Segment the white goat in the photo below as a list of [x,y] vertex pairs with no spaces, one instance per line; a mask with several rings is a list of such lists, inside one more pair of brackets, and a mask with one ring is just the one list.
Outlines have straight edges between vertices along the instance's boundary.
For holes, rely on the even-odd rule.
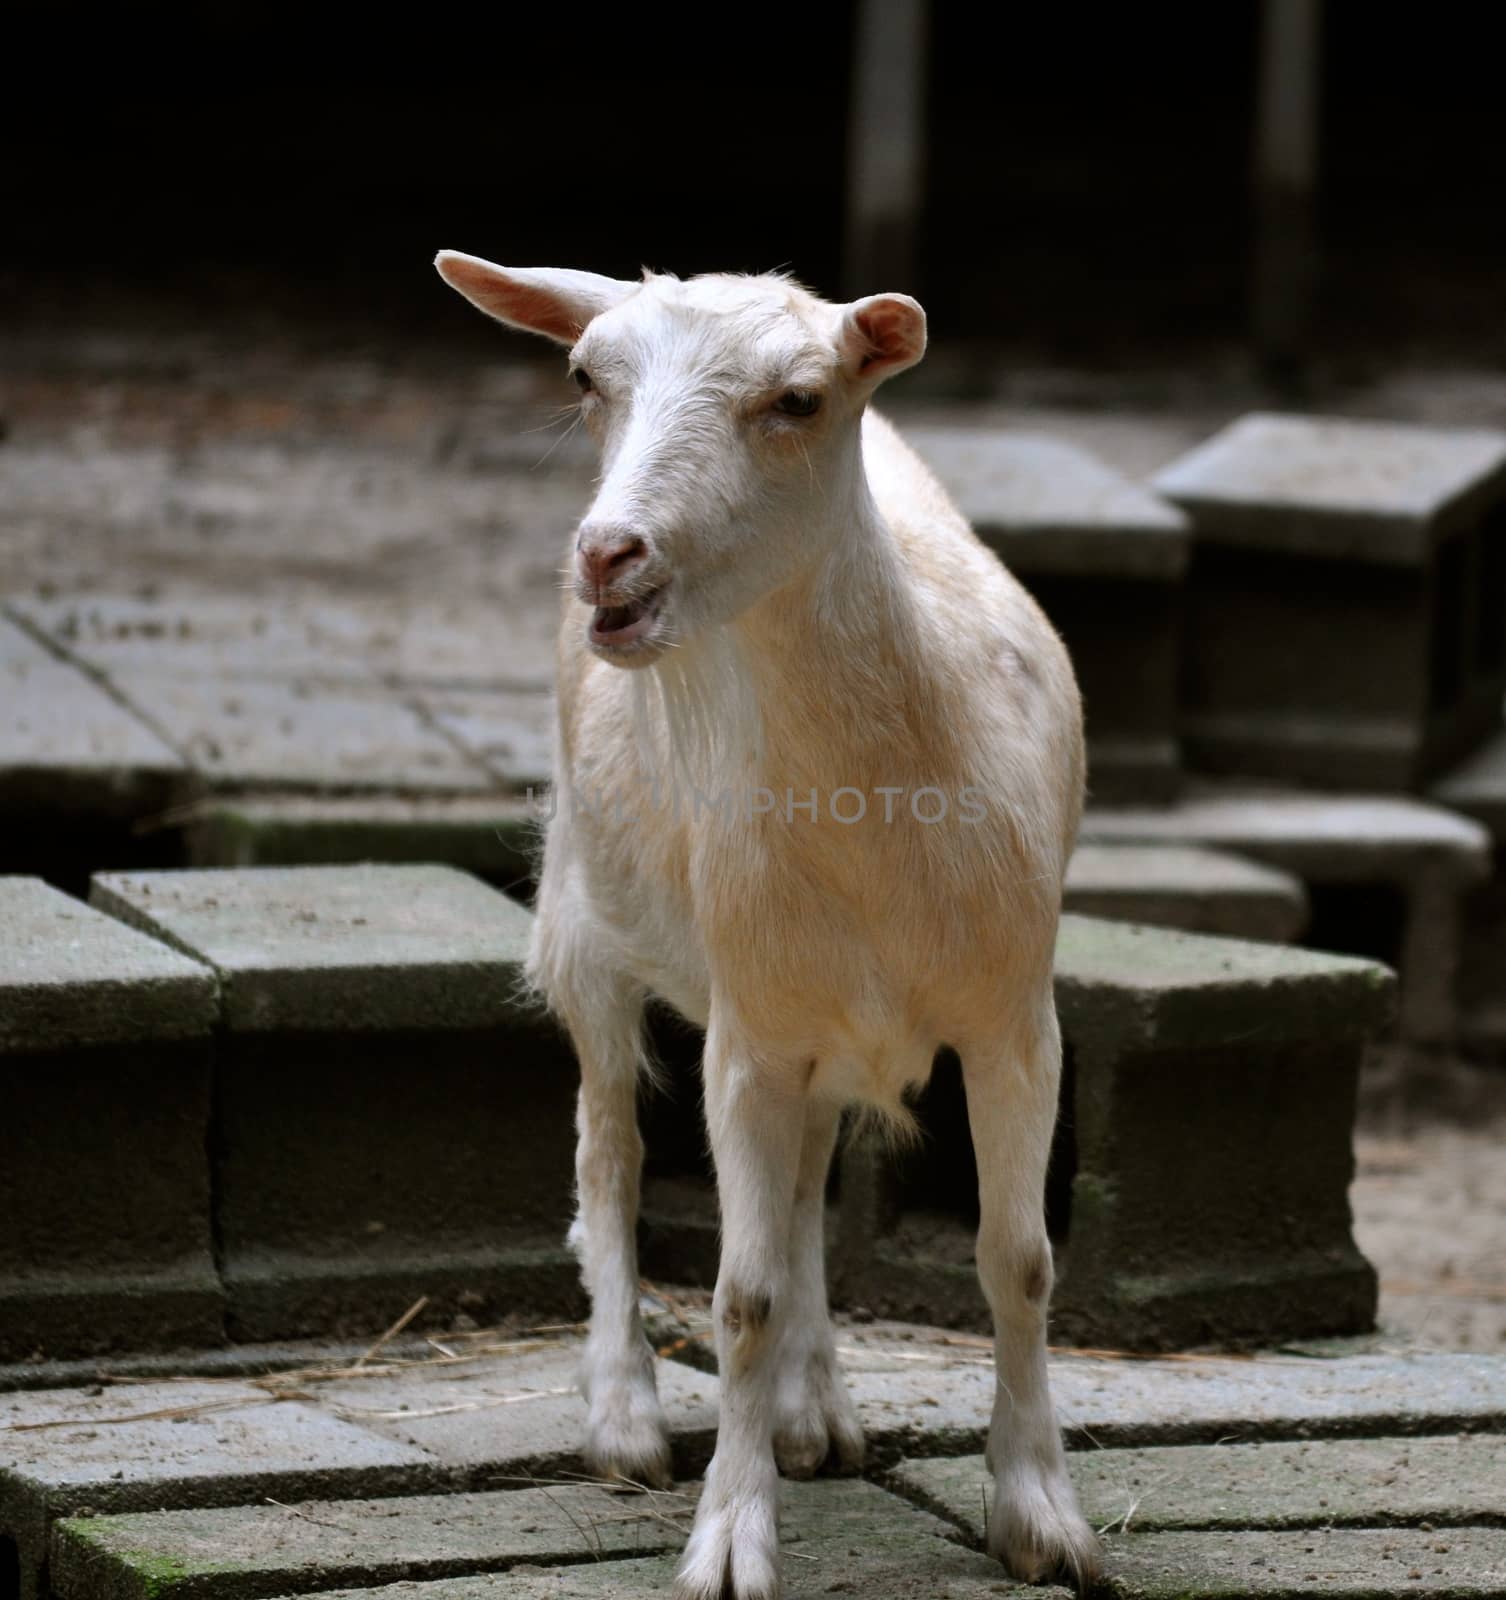
[[995,1483],[987,1545],[1020,1578],[1091,1577],[1098,1548],[1074,1501],[1048,1391],[1044,1325],[1053,1272],[1042,1201],[1061,1059],[1051,972],[1063,873],[1078,822],[1083,782],[1080,703],[1067,654],[1036,605],[977,539],[931,474],[867,403],[878,384],[924,354],[925,313],[904,294],[830,305],[780,276],[612,279],[571,270],[513,270],[447,251],[435,263],[446,281],[492,317],[563,343],[604,463],[595,498],[578,530],[558,646],[557,811],[548,829],[530,973],[570,1032],[580,1061],[577,1246],[594,1308],[581,1377],[589,1408],[587,1460],[598,1473],[662,1486],[671,1461],[638,1301],[635,1231],[642,1147],[635,1117],[645,999],[654,993],[705,1029],[705,1111],[718,1180],[723,1242],[713,1311],[722,1396],[718,1439],[675,1590],[682,1600],[763,1600],[778,1593],[777,1474],[861,1466],[864,1439],[836,1365],[823,1270],[823,1192],[843,1105],[861,1101],[907,1125],[904,1096],[925,1082],[942,1043],[961,1054],[980,1183],[979,1273],[995,1318],[997,1385],[987,1452]]

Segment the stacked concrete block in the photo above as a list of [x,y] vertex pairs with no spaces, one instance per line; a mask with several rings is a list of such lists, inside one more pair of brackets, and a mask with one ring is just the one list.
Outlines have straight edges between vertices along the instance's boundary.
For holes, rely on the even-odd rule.
[[1308,916],[1307,894],[1299,877],[1222,851],[1166,845],[1082,843],[1069,861],[1064,890],[1064,909],[1075,913],[1197,932],[1276,942],[1290,942],[1301,934]]
[[[1372,1327],[1376,1301],[1375,1274],[1353,1243],[1347,1193],[1353,1173],[1351,1134],[1362,1049],[1391,1010],[1392,982],[1384,967],[1348,958],[1067,916],[1058,943],[1057,996],[1067,1053],[1063,1103],[1046,1204],[1060,1260],[1052,1323],[1061,1341],[1146,1349],[1265,1342],[1307,1335],[1356,1333]],[[928,1095],[920,1110],[933,1147],[922,1174],[869,1140],[851,1143],[842,1155],[840,1242],[834,1264],[842,1300],[876,1312],[959,1325],[987,1324],[971,1258],[977,1186],[960,1096],[948,1102],[944,1077],[938,1100]]]
[[1430,1047],[1449,1044],[1457,1029],[1456,993],[1464,902],[1489,873],[1490,836],[1479,823],[1435,805],[1392,796],[1337,796],[1241,786],[1209,786],[1190,792],[1173,807],[1090,808],[1083,819],[1082,839],[1098,844],[1195,845],[1233,852],[1302,878],[1309,888],[1315,919],[1307,937],[1317,943],[1379,955],[1399,968],[1401,987],[1397,1028],[1408,1044]]
[[231,1334],[245,1340],[379,1328],[425,1293],[437,1312],[556,1316],[579,1307],[576,1268],[560,1243],[570,1211],[575,1070],[568,1050],[523,998],[521,972],[528,936],[528,913],[490,888],[449,868],[363,866],[102,875],[94,881],[93,904],[179,948],[215,970],[222,994],[215,1044],[216,1108],[213,1144],[217,1244]]
[[1459,1042],[1471,1052],[1498,1058],[1506,1054],[1506,735],[1499,734],[1431,788],[1430,798],[1465,815],[1489,833],[1492,847],[1492,870],[1488,879],[1471,889],[1463,902],[1460,953],[1456,992]]
[[980,535],[1039,601],[1071,652],[1085,701],[1090,791],[1105,802],[1169,798],[1178,788],[1180,765],[1176,727],[1181,593],[1190,542],[1188,522],[1176,509],[1071,445],[1044,438],[965,428],[910,429],[906,437],[938,475]]
[[210,1114],[210,1038],[217,1007],[217,983],[210,969],[69,898],[34,878],[0,878],[0,1068],[4,1109],[0,1116],[0,1362],[219,1341],[223,1333],[223,1303],[213,1259],[209,1175],[204,1153]]
[[547,796],[394,796],[238,795],[207,801],[197,808],[184,831],[189,864],[200,868],[367,863],[443,863],[476,875],[512,893],[525,894],[532,885],[541,838],[540,825],[548,810]]
[[1499,726],[1506,683],[1506,434],[1256,414],[1246,417],[1158,474],[1153,487],[1191,515],[1197,536],[1187,591],[1181,730],[1190,763],[1220,772],[1264,775],[1352,789],[1413,790],[1469,752]]

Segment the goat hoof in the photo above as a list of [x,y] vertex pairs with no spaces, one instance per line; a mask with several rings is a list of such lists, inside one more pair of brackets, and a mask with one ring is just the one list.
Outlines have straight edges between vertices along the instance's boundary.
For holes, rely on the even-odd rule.
[[714,1488],[714,1465],[700,1500],[695,1523],[674,1584],[673,1600],[778,1600],[781,1590],[777,1525],[777,1481],[771,1471],[762,1491],[746,1483],[740,1492],[723,1496]]
[[997,1483],[988,1522],[987,1549],[1017,1580],[1034,1584],[1065,1580],[1082,1595],[1098,1577],[1102,1552],[1097,1538],[1078,1509],[1074,1492],[1064,1474],[1037,1478],[1033,1481],[1019,1477]]
[[864,1435],[849,1404],[829,1411],[815,1410],[783,1419],[774,1434],[774,1454],[780,1470],[785,1476],[795,1479],[811,1478],[824,1469],[835,1475],[854,1475],[862,1470],[865,1451]]
[[773,1441],[775,1458],[780,1469],[788,1478],[810,1478],[824,1468],[840,1476],[861,1472],[865,1450],[864,1437],[854,1406],[832,1356],[818,1356],[788,1362],[782,1375]]
[[672,1483],[671,1451],[662,1420],[657,1416],[638,1412],[623,1416],[592,1418],[585,1453],[588,1468],[594,1476],[644,1488],[665,1489]]

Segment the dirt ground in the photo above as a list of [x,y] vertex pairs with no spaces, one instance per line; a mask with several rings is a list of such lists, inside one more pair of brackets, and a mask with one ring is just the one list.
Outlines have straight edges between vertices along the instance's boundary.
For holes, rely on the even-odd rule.
[[1432,1080],[1414,1089],[1413,1103],[1366,1107],[1356,1139],[1357,1175],[1351,1194],[1356,1240],[1379,1272],[1381,1329],[1416,1348],[1506,1351],[1506,1068],[1456,1066],[1418,1075]]

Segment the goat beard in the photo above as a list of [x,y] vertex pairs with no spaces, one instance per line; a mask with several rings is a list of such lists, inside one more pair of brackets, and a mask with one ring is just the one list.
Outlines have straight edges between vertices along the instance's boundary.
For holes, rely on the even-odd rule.
[[645,670],[632,675],[631,688],[635,737],[645,775],[658,787],[687,794],[693,789],[709,796],[730,785],[746,784],[759,764],[763,749],[762,718],[753,678],[743,658],[742,646],[731,626],[713,625],[674,645]]

